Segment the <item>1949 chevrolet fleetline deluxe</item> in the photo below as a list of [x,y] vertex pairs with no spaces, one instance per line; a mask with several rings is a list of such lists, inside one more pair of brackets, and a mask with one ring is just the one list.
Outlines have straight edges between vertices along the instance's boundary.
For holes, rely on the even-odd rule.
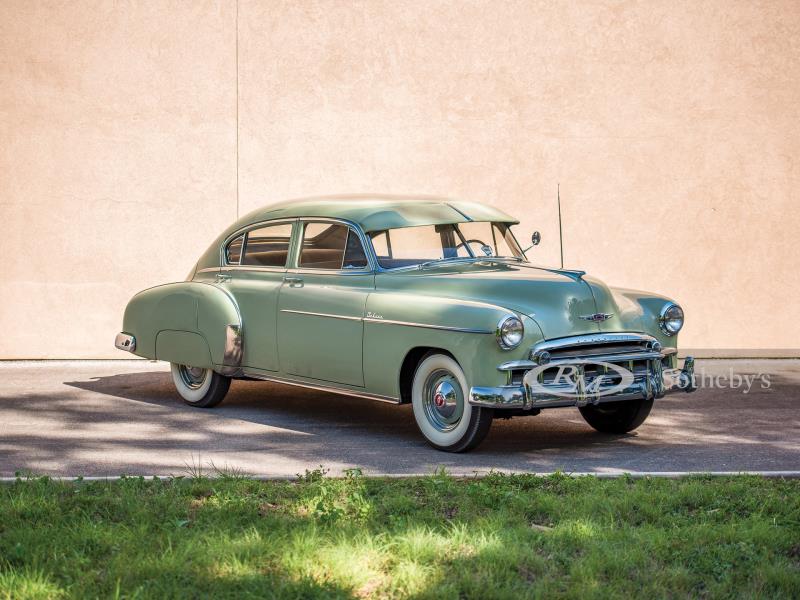
[[654,400],[671,390],[694,390],[693,359],[687,358],[679,369],[675,339],[683,324],[683,310],[671,300],[649,293],[611,288],[582,272],[533,266],[510,230],[518,221],[498,210],[478,203],[428,198],[338,197],[289,201],[253,211],[225,230],[208,248],[185,281],[158,286],[138,293],[128,304],[116,347],[143,357],[170,362],[177,391],[190,406],[211,407],[222,401],[233,378],[262,379],[397,403],[411,403],[419,429],[430,444],[444,451],[464,451],[475,447],[486,436],[493,418],[538,414],[542,408],[578,407],[585,420],[598,431],[622,433],[638,428],[650,412]]

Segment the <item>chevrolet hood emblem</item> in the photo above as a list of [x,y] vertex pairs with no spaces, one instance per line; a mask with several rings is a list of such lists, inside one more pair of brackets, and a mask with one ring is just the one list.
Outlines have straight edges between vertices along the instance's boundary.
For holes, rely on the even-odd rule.
[[613,314],[605,313],[597,313],[590,315],[583,315],[578,318],[588,321],[595,322],[603,322],[613,317]]

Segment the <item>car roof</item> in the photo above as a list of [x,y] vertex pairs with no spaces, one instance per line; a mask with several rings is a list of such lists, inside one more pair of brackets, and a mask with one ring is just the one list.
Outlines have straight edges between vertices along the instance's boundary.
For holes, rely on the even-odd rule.
[[340,218],[356,223],[366,232],[413,226],[478,221],[504,222],[512,224],[520,221],[499,210],[481,203],[429,196],[398,196],[371,194],[350,195],[300,198],[277,203],[257,209],[240,218],[229,230],[235,230],[250,224],[273,219],[307,217]]

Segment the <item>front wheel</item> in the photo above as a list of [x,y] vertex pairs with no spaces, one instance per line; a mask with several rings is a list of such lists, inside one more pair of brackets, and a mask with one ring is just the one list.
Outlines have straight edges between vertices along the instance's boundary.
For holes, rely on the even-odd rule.
[[440,450],[451,452],[462,452],[470,450],[477,446],[487,435],[493,419],[493,410],[488,408],[473,406],[468,402],[468,387],[464,373],[456,361],[449,356],[438,353],[429,353],[419,364],[415,373],[412,386],[412,403],[415,419],[421,432],[430,445]]
[[209,369],[171,363],[171,369],[173,381],[179,394],[187,404],[197,407],[206,408],[214,407],[222,401],[228,391],[231,381],[229,377],[223,376]]
[[588,424],[599,432],[621,434],[630,432],[637,428],[645,421],[653,406],[653,399],[649,400],[632,400],[613,402],[596,405],[589,405],[579,408],[581,414]]

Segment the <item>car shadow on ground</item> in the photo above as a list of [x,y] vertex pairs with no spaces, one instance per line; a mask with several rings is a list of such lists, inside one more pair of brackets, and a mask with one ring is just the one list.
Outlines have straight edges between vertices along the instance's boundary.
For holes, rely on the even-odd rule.
[[[174,389],[170,374],[163,372],[139,372],[98,377],[85,381],[69,381],[67,385],[103,395],[142,402],[168,410],[175,414],[201,414],[208,419],[234,419],[307,433],[329,435],[331,443],[341,437],[349,438],[356,434],[365,438],[372,436],[384,447],[395,445],[411,445],[435,452],[426,445],[416,427],[410,405],[397,405],[299,387],[260,381],[234,381],[224,401],[215,409],[199,409],[185,405]],[[512,420],[496,419],[488,438],[469,455],[492,454],[506,450],[536,450],[600,445],[636,437],[636,433],[625,435],[606,435],[597,433],[585,424],[576,410],[549,411],[550,417],[516,417]],[[436,452],[437,457],[454,456]],[[493,435],[496,430],[502,434]]]
[[88,373],[51,381],[40,390],[3,396],[0,411],[11,424],[0,438],[0,470],[5,473],[19,469],[66,474],[173,473],[183,470],[195,456],[212,456],[217,463],[261,474],[294,473],[323,464],[335,468],[360,465],[366,472],[403,473],[430,472],[439,466],[465,473],[498,469],[521,471],[696,470],[748,470],[789,462],[798,458],[797,379],[773,378],[773,387],[747,396],[719,390],[703,390],[691,395],[680,394],[658,401],[651,416],[638,432],[622,436],[598,434],[589,427],[574,408],[543,411],[540,416],[496,420],[487,439],[473,452],[456,455],[430,449],[417,430],[411,408],[268,382],[234,381],[224,402],[215,409],[199,409],[185,405],[176,393],[169,373],[161,369],[93,376]]
[[[293,428],[343,427],[349,430],[360,428],[364,434],[389,432],[399,440],[411,438],[420,439],[410,405],[399,405],[283,384],[259,381],[235,380],[223,402],[213,409],[200,409],[186,405],[174,390],[170,373],[157,372],[153,373],[132,373],[93,378],[88,381],[71,381],[64,384],[88,391],[176,410],[203,414],[211,417],[241,419],[261,424],[281,427],[289,425]],[[552,420],[535,417],[514,417],[513,423],[530,423],[547,420],[549,426],[535,428],[537,434],[557,433],[563,443],[588,443],[587,435],[600,441],[613,440],[631,436],[617,435],[599,435],[583,422],[576,410],[566,410],[558,412],[572,426],[552,427]],[[555,440],[532,439],[530,430],[525,437],[532,442],[544,443],[549,446]],[[513,421],[499,418],[492,425],[501,427]],[[501,447],[505,441],[498,439],[493,442]],[[551,410],[544,414],[556,414]]]

